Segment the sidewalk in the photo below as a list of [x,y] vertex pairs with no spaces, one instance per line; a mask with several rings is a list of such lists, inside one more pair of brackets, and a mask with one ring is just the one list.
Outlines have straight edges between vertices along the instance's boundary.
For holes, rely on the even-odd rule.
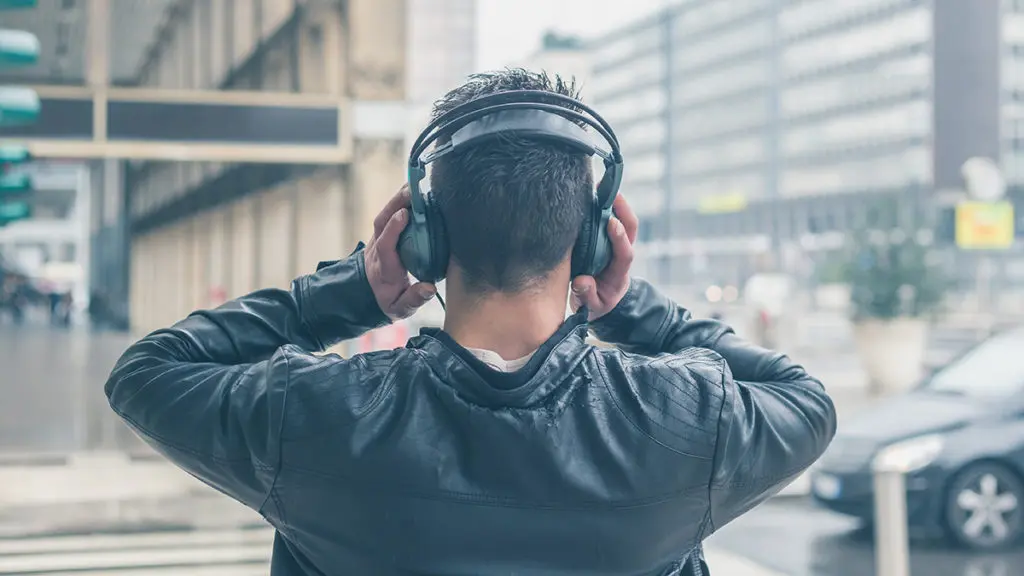
[[718,549],[705,547],[705,558],[710,572],[714,575],[721,574],[727,576],[791,576],[771,570],[743,557]]

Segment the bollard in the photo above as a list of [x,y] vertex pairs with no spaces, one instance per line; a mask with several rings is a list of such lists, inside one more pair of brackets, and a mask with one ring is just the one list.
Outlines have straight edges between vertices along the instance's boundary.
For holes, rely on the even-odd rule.
[[875,552],[876,576],[910,576],[910,562],[905,480],[903,471],[895,468],[876,466],[873,473],[875,524]]

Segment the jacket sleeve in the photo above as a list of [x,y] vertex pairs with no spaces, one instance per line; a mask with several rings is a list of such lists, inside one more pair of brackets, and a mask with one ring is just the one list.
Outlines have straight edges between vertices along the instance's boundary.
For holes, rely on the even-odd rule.
[[592,324],[596,337],[631,352],[646,355],[675,354],[687,348],[698,347],[712,350],[724,360],[721,371],[720,390],[709,390],[705,397],[718,399],[720,412],[717,424],[713,474],[710,480],[711,530],[717,529],[778,492],[821,456],[834,436],[837,424],[834,406],[823,385],[785,355],[756,346],[737,336],[730,327],[719,321],[693,319],[690,313],[657,291],[647,282],[634,278],[628,293],[613,311]]
[[171,327],[154,332],[128,348],[116,364],[104,388],[112,409],[142,438],[170,460],[200,480],[257,510],[262,508],[272,488],[280,461],[280,437],[290,376],[321,360],[305,351],[316,351],[389,322],[378,306],[365,276],[362,252],[293,281],[290,290],[264,289],[228,302],[214,310],[198,311]]

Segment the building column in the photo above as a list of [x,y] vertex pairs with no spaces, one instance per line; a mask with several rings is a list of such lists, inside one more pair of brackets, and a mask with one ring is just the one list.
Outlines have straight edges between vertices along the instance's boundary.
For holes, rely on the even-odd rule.
[[[352,194],[349,213],[354,220],[345,228],[352,236],[347,239],[350,246],[361,240],[368,240],[372,232],[372,221],[378,211],[402,184],[406,161],[404,150],[406,85],[406,0],[350,0],[345,30],[348,36],[348,61],[345,67],[347,92],[355,102],[354,152],[346,188]],[[387,119],[398,119],[393,127],[387,125]],[[360,115],[367,117],[365,126],[360,121]]]

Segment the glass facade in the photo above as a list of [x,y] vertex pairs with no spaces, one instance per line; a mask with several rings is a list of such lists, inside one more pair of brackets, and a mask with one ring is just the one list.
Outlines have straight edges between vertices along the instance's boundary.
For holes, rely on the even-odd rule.
[[[643,219],[641,258],[650,277],[673,284],[690,282],[705,269],[707,253],[729,253],[738,277],[751,263],[742,253],[786,241],[799,242],[805,235],[840,231],[857,223],[864,205],[862,194],[928,187],[932,181],[933,104],[932,11],[928,0],[692,0],[675,4],[657,17],[618,32],[596,44],[592,97],[621,135],[627,163],[624,188]],[[1024,180],[1024,0],[1006,0],[1009,14],[1005,15],[1007,58],[1003,74],[1010,104],[1019,90],[1020,102],[1007,108],[1017,114],[1005,136],[1008,165],[1021,158],[1017,175]],[[725,198],[742,208],[715,208]]]
[[1003,54],[1001,77],[1003,95],[1002,126],[1003,167],[1008,185],[1024,185],[1024,0],[1005,0],[1002,24]]

